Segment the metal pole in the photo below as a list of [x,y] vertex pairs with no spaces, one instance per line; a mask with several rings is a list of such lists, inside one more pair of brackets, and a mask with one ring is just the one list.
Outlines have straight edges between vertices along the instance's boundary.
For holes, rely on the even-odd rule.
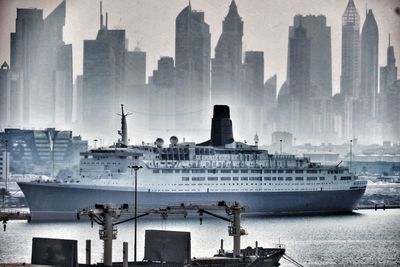
[[351,172],[352,158],[352,141],[354,140],[350,140],[350,160],[349,169]]
[[123,267],[128,267],[128,242],[123,242]]
[[5,150],[5,173],[6,179],[5,183],[6,193],[8,192],[8,140],[5,140],[6,149]]
[[86,240],[86,265],[91,265],[91,240]]
[[134,210],[134,217],[135,215],[134,224],[134,259],[134,263],[138,262],[137,261],[137,176],[138,166],[134,166],[135,176],[135,188],[134,186],[135,193]]
[[240,248],[241,238],[241,234],[240,229],[241,231],[240,222],[241,221],[240,214],[240,207],[236,202],[235,205],[233,207],[233,216],[234,214],[233,223],[234,232],[233,239],[234,246],[233,251],[234,257],[240,257]]
[[112,246],[113,234],[112,215],[110,212],[105,212],[104,217],[105,220],[103,229],[105,237],[104,238],[104,265],[107,266],[112,266]]

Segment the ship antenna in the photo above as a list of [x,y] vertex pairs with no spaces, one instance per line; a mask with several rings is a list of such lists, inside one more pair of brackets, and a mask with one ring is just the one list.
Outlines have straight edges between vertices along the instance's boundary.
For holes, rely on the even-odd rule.
[[124,111],[124,106],[125,105],[121,104],[121,114],[116,114],[120,116],[121,116],[121,130],[118,131],[118,134],[122,137],[118,140],[118,144],[121,144],[127,146],[128,144],[128,140],[127,142],[128,137],[127,130],[127,126],[126,117],[132,114],[133,113],[129,113],[125,114]]

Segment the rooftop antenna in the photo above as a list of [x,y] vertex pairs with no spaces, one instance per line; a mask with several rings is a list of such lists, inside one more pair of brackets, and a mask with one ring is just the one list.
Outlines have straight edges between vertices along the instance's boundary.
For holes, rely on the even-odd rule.
[[389,44],[388,45],[390,48],[390,40],[391,42],[390,37],[391,37],[389,32],[388,40]]
[[125,105],[121,104],[121,109],[122,113],[117,115],[121,116],[121,130],[118,131],[118,133],[121,137],[122,138],[118,140],[118,144],[121,144],[127,146],[128,144],[127,124],[126,120],[126,116],[128,116],[132,114],[133,113],[129,113],[125,114],[124,111],[124,106]]
[[100,1],[100,29],[103,29],[103,21],[102,6],[102,1]]
[[106,12],[106,17],[105,24],[105,28],[108,29],[108,12]]

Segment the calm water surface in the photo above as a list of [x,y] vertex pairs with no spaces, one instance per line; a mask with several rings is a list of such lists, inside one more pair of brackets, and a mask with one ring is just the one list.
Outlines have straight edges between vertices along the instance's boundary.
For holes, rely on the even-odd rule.
[[[260,246],[268,247],[279,241],[286,245],[287,254],[305,266],[327,266],[331,265],[352,266],[400,266],[400,209],[383,211],[363,210],[350,215],[310,216],[272,217],[243,218],[242,224],[249,234],[242,238],[242,248],[249,245],[254,246],[254,242],[258,241]],[[92,262],[98,262],[102,260],[102,244],[98,236],[98,226],[91,227],[89,222],[49,223],[35,223],[29,224],[22,221],[13,221],[8,223],[7,232],[0,232],[0,262],[30,262],[32,237],[39,237],[73,239],[78,240],[78,248],[79,262],[85,262],[85,239],[92,239]],[[222,221],[205,216],[201,226],[198,219],[169,219],[165,221],[154,219],[140,220],[138,227],[138,259],[143,258],[144,238],[144,229],[191,231],[192,256],[211,256],[217,251],[221,239],[225,240],[225,249],[231,249],[232,241],[227,232],[227,224]],[[129,242],[129,259],[132,260],[133,228],[133,222],[118,226],[118,236],[114,243],[113,261],[122,261],[122,245],[124,241]],[[282,266],[294,266],[282,259]]]

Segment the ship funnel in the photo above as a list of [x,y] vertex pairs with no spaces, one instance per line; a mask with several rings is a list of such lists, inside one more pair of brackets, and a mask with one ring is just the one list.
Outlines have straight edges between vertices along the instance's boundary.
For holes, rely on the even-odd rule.
[[230,118],[230,111],[229,106],[225,105],[215,105],[214,108],[211,129],[211,146],[223,146],[230,143],[234,142],[232,126],[232,122]]

